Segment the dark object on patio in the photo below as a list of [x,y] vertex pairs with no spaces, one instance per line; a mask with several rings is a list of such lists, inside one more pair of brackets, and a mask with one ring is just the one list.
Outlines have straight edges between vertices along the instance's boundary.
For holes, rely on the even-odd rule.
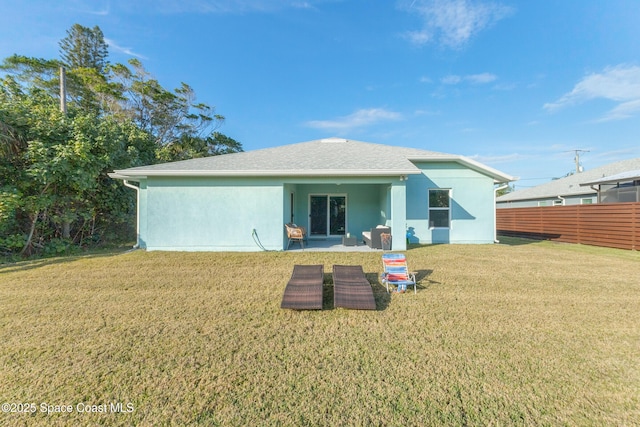
[[390,251],[392,246],[392,238],[391,234],[387,233],[382,233],[380,234],[381,240],[381,247],[383,251]]
[[323,302],[323,291],[324,269],[323,265],[294,265],[291,277],[286,286],[281,304],[281,308],[285,309],[304,310],[321,310]]
[[382,249],[383,247],[382,245],[381,234],[385,233],[390,235],[391,231],[390,227],[378,225],[377,227],[373,228],[369,231],[362,232],[363,242],[371,248],[374,249]]
[[368,310],[376,310],[376,305],[371,285],[368,282],[361,266],[356,266],[334,265],[333,270],[334,294],[334,307],[339,307],[351,309]]

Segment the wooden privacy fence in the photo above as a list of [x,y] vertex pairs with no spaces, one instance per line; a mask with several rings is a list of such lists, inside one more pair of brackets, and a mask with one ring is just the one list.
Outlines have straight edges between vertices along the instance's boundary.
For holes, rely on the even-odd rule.
[[614,203],[606,204],[519,208],[501,208],[496,210],[497,222],[497,230],[499,235],[544,239],[570,243],[578,243],[591,245],[633,250],[640,249],[640,203]]

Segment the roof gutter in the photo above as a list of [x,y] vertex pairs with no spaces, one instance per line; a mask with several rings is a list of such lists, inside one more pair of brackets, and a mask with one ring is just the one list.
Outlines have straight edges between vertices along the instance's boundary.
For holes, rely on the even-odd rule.
[[306,177],[363,177],[415,175],[421,174],[423,172],[415,170],[356,170],[338,171],[332,170],[302,171],[297,170],[293,171],[286,171],[276,170],[272,171],[222,170],[195,170],[191,171],[179,170],[117,170],[107,175],[113,179],[132,180],[143,179],[149,177]]
[[600,186],[597,187],[599,188],[595,188],[594,185],[590,185],[589,187],[596,192],[597,198],[597,203],[601,203],[601,199]]

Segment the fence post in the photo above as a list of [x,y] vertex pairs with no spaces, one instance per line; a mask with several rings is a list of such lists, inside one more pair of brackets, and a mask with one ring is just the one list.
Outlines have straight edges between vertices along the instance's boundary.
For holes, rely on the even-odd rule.
[[634,251],[638,250],[638,238],[640,238],[640,233],[637,232],[640,228],[640,203],[635,203],[633,206],[633,215],[631,216],[633,219],[633,223],[631,229],[631,250]]

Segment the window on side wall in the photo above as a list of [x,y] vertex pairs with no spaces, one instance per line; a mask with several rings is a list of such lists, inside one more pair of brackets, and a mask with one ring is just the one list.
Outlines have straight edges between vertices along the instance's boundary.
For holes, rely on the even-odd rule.
[[429,225],[430,228],[450,228],[450,203],[451,189],[429,189],[428,203]]

